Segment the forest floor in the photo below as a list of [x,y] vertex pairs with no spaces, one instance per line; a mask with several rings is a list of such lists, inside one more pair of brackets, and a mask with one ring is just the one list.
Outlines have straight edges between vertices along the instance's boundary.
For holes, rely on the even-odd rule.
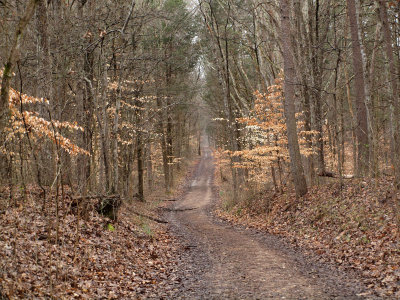
[[181,199],[173,204],[171,208],[164,216],[169,222],[170,228],[180,240],[186,250],[185,254],[180,257],[178,268],[182,274],[182,283],[174,298],[201,299],[360,299],[368,298],[372,299],[377,298],[368,292],[366,287],[358,278],[355,272],[339,270],[335,265],[327,263],[321,263],[313,256],[306,255],[278,236],[240,226],[235,226],[218,218],[214,213],[215,205],[218,198],[213,182],[214,166],[212,155],[210,149],[204,147],[202,158],[186,188],[186,192]]
[[252,205],[238,204],[226,210],[218,188],[218,178],[214,178],[214,160],[210,148],[204,148],[202,158],[195,161],[186,176],[182,176],[176,192],[168,197],[160,193],[153,195],[146,204],[135,201],[123,205],[120,209],[118,220],[113,222],[90,209],[86,215],[79,218],[69,197],[59,203],[58,212],[55,198],[49,195],[44,212],[38,204],[39,192],[31,189],[27,199],[20,198],[11,206],[5,193],[0,198],[0,299],[43,298],[70,299],[321,299],[365,299],[398,298],[399,274],[399,251],[393,202],[397,195],[387,194],[389,182],[349,181],[339,194],[335,183],[316,188],[298,202],[292,194],[276,195],[265,194],[251,201]]
[[[14,194],[14,200],[10,203],[9,190],[5,189],[0,195],[0,299],[161,299],[171,299],[181,284],[181,276],[178,269],[178,257],[185,251],[176,238],[169,233],[168,229],[158,215],[159,209],[179,194],[179,189],[169,196],[164,195],[163,189],[155,189],[146,203],[135,201],[124,201],[119,211],[117,220],[113,221],[99,214],[94,207],[98,198],[87,201],[85,214],[78,217],[76,204],[72,199],[70,191],[65,191],[64,197],[57,202],[55,195],[48,195],[42,211],[42,198],[38,189],[29,186],[26,198],[19,192]],[[179,180],[186,182],[183,174]]]
[[[160,288],[168,290],[165,286],[172,288],[176,280],[177,265],[176,258],[179,246],[174,238],[166,231],[165,227],[149,223],[145,218],[134,220],[129,212],[131,208],[122,208],[118,221],[112,223],[106,218],[91,212],[85,220],[80,220],[77,234],[77,217],[72,214],[64,214],[61,210],[58,237],[55,229],[56,223],[49,224],[49,218],[45,216],[37,206],[33,203],[22,207],[8,209],[0,214],[0,299],[133,299],[157,297]],[[146,209],[141,210],[146,213]]]

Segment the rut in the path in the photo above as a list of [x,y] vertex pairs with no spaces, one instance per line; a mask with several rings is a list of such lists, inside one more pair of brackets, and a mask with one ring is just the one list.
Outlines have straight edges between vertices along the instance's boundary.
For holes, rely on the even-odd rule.
[[225,299],[329,299],[337,298],[344,299],[358,299],[355,293],[361,291],[358,287],[351,289],[343,286],[333,278],[334,288],[326,286],[318,274],[309,274],[298,268],[296,263],[284,254],[270,247],[252,235],[225,224],[215,222],[208,212],[213,200],[213,194],[212,190],[214,165],[211,152],[207,145],[203,145],[203,156],[197,168],[196,174],[185,197],[174,206],[175,211],[168,214],[168,218],[174,229],[184,240],[192,251],[190,262],[178,296],[182,298]]

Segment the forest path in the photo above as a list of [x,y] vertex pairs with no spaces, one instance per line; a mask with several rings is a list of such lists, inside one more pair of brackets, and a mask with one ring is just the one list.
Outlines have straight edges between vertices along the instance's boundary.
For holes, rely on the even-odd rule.
[[282,251],[276,245],[280,243],[274,238],[266,240],[244,229],[237,228],[218,220],[210,214],[214,200],[213,185],[213,178],[214,166],[212,154],[206,139],[203,138],[202,157],[187,192],[183,198],[175,204],[174,210],[168,213],[167,217],[173,231],[177,235],[181,237],[186,245],[188,256],[182,263],[183,272],[181,285],[176,297],[187,299],[361,299],[355,295],[360,292],[360,287],[354,287],[355,284],[331,274],[330,270],[324,269],[322,275],[311,266],[307,265],[299,266],[299,261],[303,261],[302,257],[293,257]]

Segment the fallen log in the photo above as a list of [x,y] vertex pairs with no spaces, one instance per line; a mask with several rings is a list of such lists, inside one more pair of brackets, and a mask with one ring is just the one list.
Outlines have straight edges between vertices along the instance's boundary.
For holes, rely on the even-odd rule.
[[[340,176],[332,172],[326,171],[322,171],[318,173],[318,176],[322,177],[339,178]],[[345,179],[350,179],[354,178],[354,175],[352,174],[346,174],[342,175],[342,178]]]
[[[75,196],[71,197],[72,202],[70,207],[73,209],[79,205],[81,211],[86,215],[87,211],[94,208],[98,213],[109,218],[114,221],[118,219],[117,218],[118,210],[122,203],[120,195],[116,194],[111,195],[95,195]],[[93,202],[87,200],[94,200],[98,200]]]
[[72,199],[75,200],[85,200],[94,199],[109,198],[120,198],[120,195],[116,194],[111,194],[113,195],[95,195],[77,196],[72,196]]
[[140,212],[131,211],[132,213],[141,217],[143,217],[149,219],[158,223],[166,224],[169,222],[159,219],[143,214],[139,213]]

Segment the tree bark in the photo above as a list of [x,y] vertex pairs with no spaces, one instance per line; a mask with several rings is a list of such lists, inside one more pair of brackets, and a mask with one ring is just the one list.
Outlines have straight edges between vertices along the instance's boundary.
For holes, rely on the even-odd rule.
[[151,152],[151,142],[147,143],[146,154],[146,161],[147,177],[147,181],[148,189],[151,191],[153,187],[153,180],[154,182],[153,175],[153,166]]
[[[24,14],[20,20],[17,26],[15,33],[14,39],[10,49],[8,58],[4,66],[3,74],[2,78],[0,94],[0,132],[4,132],[4,128],[7,126],[9,119],[10,115],[9,102],[9,91],[11,78],[13,70],[19,54],[19,49],[23,40],[23,36],[28,24],[32,17],[35,11],[35,9],[40,0],[30,0],[25,10]],[[4,142],[1,137],[0,143]]]
[[[304,115],[304,130],[310,132],[313,127],[313,119],[312,115],[311,94],[311,90],[309,82],[310,78],[309,73],[311,72],[309,64],[311,60],[310,49],[311,51],[310,40],[311,36],[307,34],[308,30],[304,19],[302,10],[303,8],[300,0],[294,0],[294,10],[297,34],[299,35],[300,41],[295,46],[298,71],[298,80],[302,88],[302,103]],[[315,182],[314,158],[311,154],[307,159],[307,169],[306,173],[309,178],[310,186]],[[307,135],[306,137],[307,149],[313,149],[312,135]],[[320,150],[322,148],[317,146]],[[318,151],[320,153],[324,153],[319,151]]]
[[160,136],[160,141],[162,153],[163,167],[164,177],[164,181],[166,193],[169,193],[170,189],[169,182],[170,182],[169,177],[170,172],[169,169],[168,161],[167,146],[164,127],[164,114],[161,99],[158,95],[156,102],[157,102],[157,108],[159,111],[158,129]]
[[291,25],[290,26],[289,11],[290,9],[289,0],[281,0],[280,6],[281,22],[281,34],[282,52],[284,64],[284,73],[285,77],[284,82],[284,110],[287,129],[288,143],[292,176],[297,197],[301,197],[307,193],[307,186],[304,174],[299,147],[295,113],[295,106],[294,102],[295,96],[294,82],[295,78],[295,74],[294,61],[292,56],[293,50],[291,37],[289,33]]
[[[321,48],[323,50],[320,39],[320,26],[319,15],[320,5],[319,0],[315,0],[315,12],[312,11],[312,5],[309,5],[309,32],[312,56],[311,57],[312,66],[313,90],[312,97],[313,95],[313,104],[315,119],[315,128],[317,132],[316,137],[317,159],[319,172],[325,173],[324,147],[323,136],[323,127],[322,104],[321,98],[322,92],[322,58],[323,54]],[[312,22],[313,18],[315,23]],[[313,35],[314,32],[315,38]]]
[[357,125],[356,129],[358,152],[357,168],[356,172],[358,176],[360,176],[367,173],[369,168],[368,122],[367,120],[366,97],[366,87],[364,79],[363,62],[361,50],[356,8],[355,0],[347,0],[347,11],[349,19],[353,54],[352,56],[355,81],[355,86],[357,117]]
[[399,100],[399,90],[397,84],[396,68],[393,53],[391,34],[385,1],[379,0],[379,4],[380,18],[382,23],[382,27],[384,35],[385,49],[389,67],[390,84],[392,95],[392,101],[390,101],[390,131],[391,159],[393,167],[395,174],[395,182],[397,187],[399,187],[400,181],[399,147],[398,143],[399,137]]
[[[91,85],[94,79],[94,72],[93,68],[94,58],[92,50],[87,50],[84,55],[84,64],[83,68],[85,77],[85,91],[83,101],[83,118],[84,130],[82,134],[83,144],[83,148],[89,152],[89,153],[93,154],[93,112],[94,104],[93,106],[94,97]],[[91,162],[90,157],[84,155],[81,159],[83,171],[83,177],[80,179],[84,181],[83,182],[84,190],[87,191],[91,189]]]
[[142,133],[139,131],[137,134],[137,158],[138,178],[138,196],[140,201],[144,201],[144,181],[143,154],[143,150]]
[[135,96],[135,105],[138,109],[135,109],[135,114],[137,130],[136,139],[136,147],[137,161],[138,183],[138,196],[140,201],[144,201],[144,171],[143,138],[143,134],[141,130],[142,126],[141,121],[141,113],[142,103],[140,99],[139,98],[139,94],[138,92]]

